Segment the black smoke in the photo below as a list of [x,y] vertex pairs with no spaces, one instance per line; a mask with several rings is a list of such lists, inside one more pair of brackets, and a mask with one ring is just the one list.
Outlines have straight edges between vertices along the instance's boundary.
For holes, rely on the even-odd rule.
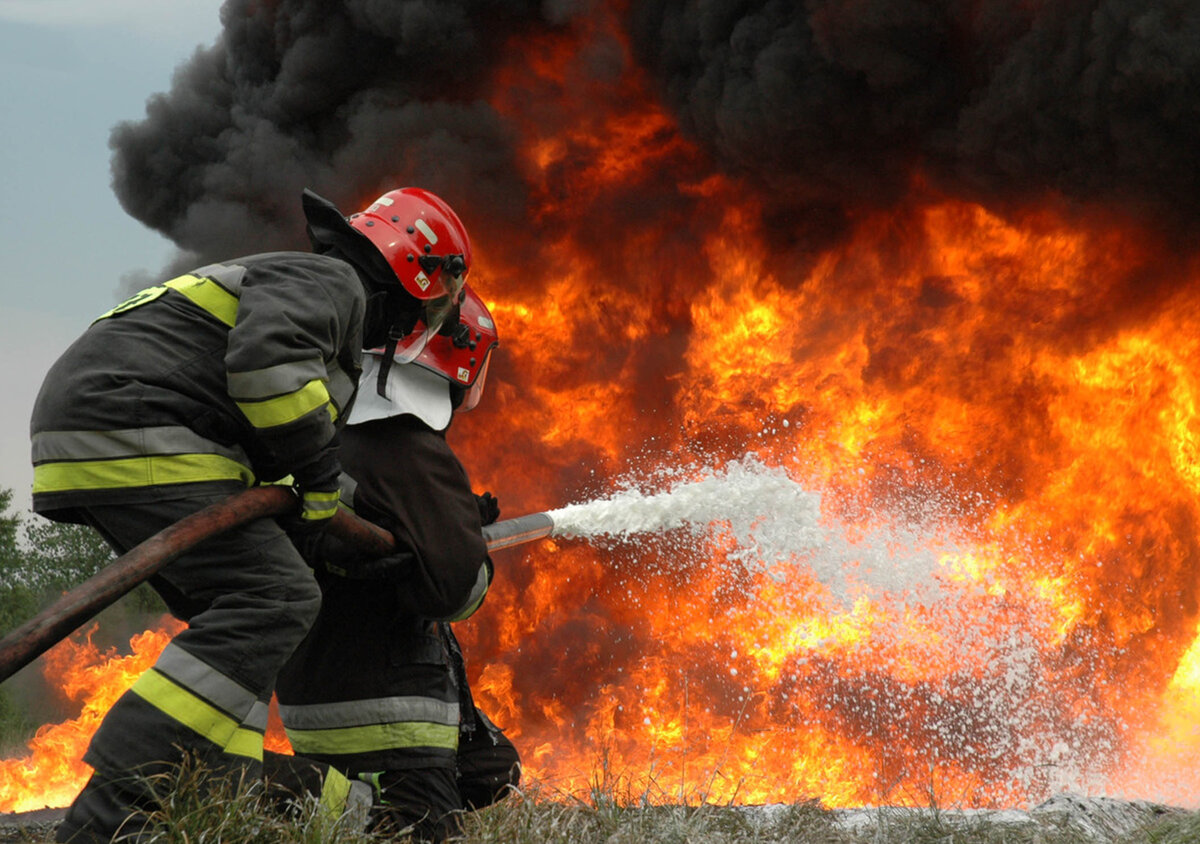
[[1200,6],[1189,0],[867,0],[648,0],[634,4],[631,27],[639,59],[653,72],[686,131],[700,139],[730,169],[745,174],[779,196],[836,206],[887,205],[910,190],[916,174],[957,195],[1001,203],[1051,192],[1075,203],[1119,203],[1131,211],[1158,213],[1178,222],[1194,220],[1200,211],[1200,170],[1195,153],[1200,136]]
[[527,27],[554,26],[570,9],[541,14],[537,3],[512,0],[441,2],[434,0],[228,0],[221,9],[222,35],[177,69],[170,91],[149,98],[144,120],[119,124],[111,135],[113,185],[126,211],[200,259],[217,259],[247,252],[305,246],[298,196],[308,186],[350,211],[384,190],[406,183],[434,189],[457,208],[472,207],[476,215],[502,217],[523,215],[523,186],[513,177],[511,132],[478,94],[502,43]]
[[[997,205],[1045,197],[1155,215],[1185,228],[1200,216],[1200,4],[1185,0],[633,0],[618,7],[636,58],[683,131],[707,150],[716,166],[742,180],[765,198],[765,226],[782,241],[836,236],[857,208],[891,206],[918,185]],[[421,184],[445,196],[469,221],[498,225],[529,218],[529,190],[515,164],[516,130],[483,99],[502,46],[602,11],[601,0],[340,0],[227,0],[222,10],[223,34],[178,69],[170,90],[148,100],[145,119],[118,125],[112,135],[114,189],[126,211],[200,259],[303,245],[298,195],[307,186],[347,208],[397,184]]]

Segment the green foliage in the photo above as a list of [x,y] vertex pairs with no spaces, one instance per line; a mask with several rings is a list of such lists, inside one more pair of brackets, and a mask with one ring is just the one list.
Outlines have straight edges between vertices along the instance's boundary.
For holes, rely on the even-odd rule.
[[[1200,839],[1200,813],[1166,809],[1137,828],[1109,832],[1095,826],[1076,827],[1067,820],[1034,819],[1022,823],[954,810],[882,808],[857,812],[860,820],[848,824],[844,814],[822,808],[817,801],[761,806],[625,804],[622,794],[594,792],[583,800],[536,784],[494,805],[464,816],[459,844],[784,844],[1193,844]],[[286,811],[256,783],[216,775],[187,763],[152,784],[161,796],[158,807],[146,814],[149,826],[142,840],[156,844],[277,844],[365,844],[409,840],[361,833],[351,817],[332,818],[324,814],[312,796],[288,803]],[[11,827],[11,838],[0,825],[0,842],[53,842],[53,823],[33,817],[24,828]]]
[[535,787],[496,805],[465,816],[463,842],[522,844],[601,842],[605,844],[688,844],[701,841],[716,844],[765,844],[769,842],[808,844],[856,844],[863,840],[838,828],[835,816],[814,802],[763,809],[746,809],[732,806],[624,805],[619,795],[592,793],[590,800],[579,800],[546,793]]
[[[64,593],[98,572],[114,558],[113,552],[99,534],[87,527],[53,522],[37,516],[23,522],[21,517],[8,512],[12,502],[12,490],[0,489],[0,636],[6,635],[48,607]],[[0,692],[0,748],[7,750],[28,740],[47,717],[54,717],[54,709],[47,710],[45,692],[40,682],[27,678],[11,680]],[[166,610],[162,601],[147,585],[141,585],[97,616],[104,630],[111,630],[117,645],[132,631],[144,629]]]
[[32,595],[29,590],[21,585],[15,575],[21,564],[21,559],[17,539],[20,522],[19,517],[8,513],[12,498],[12,491],[8,489],[0,489],[0,634],[15,626],[14,619],[20,620],[31,614]]
[[42,519],[27,522],[24,529],[25,540],[23,575],[35,588],[54,591],[64,591],[93,575],[114,558],[110,547],[93,529],[79,525],[52,522]]
[[[93,530],[85,527],[39,520],[24,524],[24,544],[18,541],[20,518],[4,515],[0,520],[0,634],[6,633],[28,619],[62,593],[95,573],[114,557],[111,550]],[[0,495],[0,511],[6,510],[11,500],[11,491],[5,489]]]
[[[96,531],[86,526],[54,522],[37,517],[23,524],[20,516],[8,514],[12,498],[12,490],[0,490],[0,636],[23,623],[67,591],[98,572],[114,558],[112,550]],[[165,607],[149,587],[141,586],[123,600],[125,614],[161,613]]]
[[1180,812],[1170,814],[1160,819],[1146,829],[1144,841],[1148,844],[1192,844],[1200,840],[1200,813],[1184,813]]
[[0,687],[0,758],[6,757],[13,753],[26,742],[38,726],[32,717],[15,702],[7,689]]

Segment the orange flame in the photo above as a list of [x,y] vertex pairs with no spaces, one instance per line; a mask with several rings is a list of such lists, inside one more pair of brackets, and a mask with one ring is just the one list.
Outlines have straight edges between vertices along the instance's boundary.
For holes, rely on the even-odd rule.
[[157,658],[171,638],[184,625],[166,617],[163,628],[135,635],[130,642],[131,655],[117,655],[115,648],[102,652],[92,641],[95,625],[85,634],[66,639],[49,650],[42,659],[44,675],[67,700],[80,702],[80,716],[67,722],[42,726],[28,744],[28,753],[23,757],[0,761],[0,811],[15,812],[68,805],[89,778],[92,769],[81,761],[89,740],[110,707]]
[[814,252],[778,247],[754,186],[717,175],[660,110],[630,61],[612,60],[621,73],[590,90],[579,67],[594,49],[620,53],[619,28],[594,17],[574,30],[523,40],[492,101],[523,132],[535,213],[527,246],[540,248],[535,276],[480,232],[481,278],[505,337],[486,407],[457,423],[453,436],[479,487],[503,491],[508,512],[550,508],[616,489],[632,471],[644,478],[671,464],[717,465],[748,453],[822,495],[823,515],[865,557],[844,567],[867,570],[871,534],[885,531],[897,570],[923,555],[936,560],[923,579],[834,601],[820,575],[797,564],[775,579],[732,564],[718,527],[700,547],[649,536],[596,548],[557,539],[504,558],[485,611],[462,630],[481,701],[525,751],[531,775],[585,792],[600,758],[635,791],[679,799],[754,802],[818,797],[832,807],[884,802],[927,803],[930,789],[972,805],[1028,803],[1063,788],[1197,802],[1195,786],[1162,775],[1194,757],[1197,736],[1182,735],[1192,674],[1177,668],[1196,636],[1196,368],[1194,261],[1168,259],[1164,240],[1130,220],[1044,207],[1003,213],[937,194],[915,178],[910,200],[894,210],[861,213],[843,239]]

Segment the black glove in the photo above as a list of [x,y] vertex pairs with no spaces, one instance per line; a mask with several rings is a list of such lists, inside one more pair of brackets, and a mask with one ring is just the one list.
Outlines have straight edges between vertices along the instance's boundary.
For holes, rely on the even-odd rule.
[[299,510],[285,521],[283,527],[303,554],[306,550],[304,546],[312,545],[330,523],[337,510],[340,491],[339,478],[341,470],[338,454],[339,445],[335,439],[320,452],[314,460],[293,471],[294,486],[299,499]]
[[498,501],[490,492],[486,492],[481,495],[476,495],[476,500],[481,520],[482,525],[486,526],[492,524],[498,519],[500,512]]

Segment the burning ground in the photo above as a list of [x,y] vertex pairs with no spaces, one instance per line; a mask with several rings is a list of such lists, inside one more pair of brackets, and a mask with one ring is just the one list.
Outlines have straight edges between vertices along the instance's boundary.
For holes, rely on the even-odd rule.
[[[955,801],[973,807],[1034,805],[1061,789],[1200,806],[1194,778],[1200,654],[1197,601],[1200,272],[1196,252],[1200,10],[1185,2],[938,0],[491,3],[227,0],[222,38],[180,67],[171,90],[148,100],[146,119],[113,130],[114,187],[128,213],[172,238],[182,250],[173,270],[252,251],[305,246],[297,196],[307,185],[352,211],[392,186],[416,183],[439,192],[460,212],[475,241],[474,285],[488,300],[502,335],[484,403],[450,431],[478,489],[495,491],[509,516],[617,494],[656,494],[710,478],[785,477],[802,495],[760,499],[659,531],[559,537],[497,558],[498,582],[479,618],[460,626],[477,699],[519,745],[531,776],[569,791],[586,789],[601,757],[610,775],[671,800],[760,803],[819,798],[830,807]],[[52,794],[34,755],[0,763],[0,809],[34,808],[28,793]]]

